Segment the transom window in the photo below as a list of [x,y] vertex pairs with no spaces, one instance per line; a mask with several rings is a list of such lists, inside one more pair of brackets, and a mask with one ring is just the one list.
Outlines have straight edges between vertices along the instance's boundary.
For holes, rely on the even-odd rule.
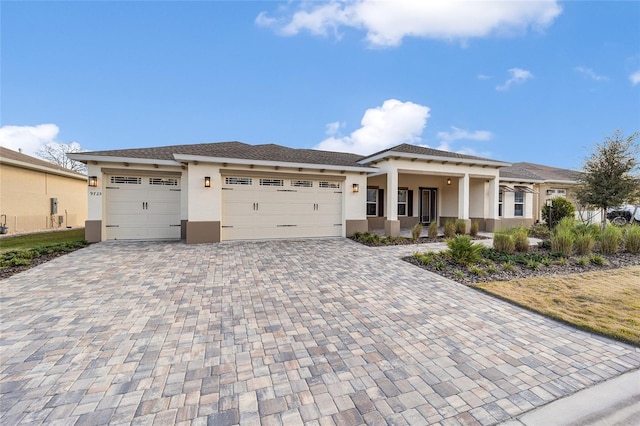
[[408,193],[408,189],[399,189],[398,192],[398,210],[397,212],[398,216],[406,216],[407,214]]
[[378,211],[378,188],[367,188],[367,207],[366,205],[367,212],[367,216],[376,216]]

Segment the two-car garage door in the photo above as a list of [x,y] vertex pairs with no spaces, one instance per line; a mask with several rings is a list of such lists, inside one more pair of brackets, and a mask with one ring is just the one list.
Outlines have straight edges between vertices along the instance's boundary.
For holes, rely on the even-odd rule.
[[227,240],[342,236],[342,203],[343,181],[326,178],[310,178],[303,176],[294,177],[278,176],[245,176],[239,174],[224,176],[222,180],[222,213],[221,240]]
[[112,175],[106,177],[107,181],[105,186],[106,206],[106,236],[107,240],[120,239],[180,239],[180,178],[176,176],[138,176]]

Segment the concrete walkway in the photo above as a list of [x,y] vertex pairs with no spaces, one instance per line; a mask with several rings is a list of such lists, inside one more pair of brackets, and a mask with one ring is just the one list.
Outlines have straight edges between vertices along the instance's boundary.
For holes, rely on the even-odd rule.
[[264,424],[409,424],[494,424],[515,419],[526,425],[531,411],[640,367],[640,350],[586,333],[507,304],[399,260],[399,250],[366,247],[344,239],[323,240],[252,242],[194,245],[178,243],[111,242],[95,244],[0,282],[0,424]]

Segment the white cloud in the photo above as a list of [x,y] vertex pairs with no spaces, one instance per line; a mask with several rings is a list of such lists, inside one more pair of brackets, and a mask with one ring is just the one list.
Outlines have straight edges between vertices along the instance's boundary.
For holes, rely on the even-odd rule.
[[608,77],[599,75],[592,70],[592,69],[584,67],[575,67],[574,69],[575,71],[584,75],[596,81],[608,81],[609,79]]
[[512,68],[507,71],[512,75],[503,85],[496,86],[496,90],[505,91],[509,89],[511,85],[516,84],[520,84],[529,79],[534,77],[530,71],[518,68]]
[[256,25],[275,28],[284,35],[295,35],[305,30],[312,34],[326,36],[332,34],[339,37],[339,28],[346,27],[364,30],[369,43],[374,46],[398,46],[405,37],[412,37],[450,40],[455,39],[462,40],[493,35],[523,33],[530,29],[539,30],[549,27],[562,11],[557,1],[551,0],[527,1],[427,0],[334,0],[319,4],[315,2],[293,3],[297,9],[291,14],[276,18],[268,16],[266,12],[260,13],[256,19]]
[[478,74],[477,77],[478,80],[485,80],[492,79],[493,77],[489,75],[482,74]]
[[458,140],[467,140],[486,141],[490,140],[493,136],[491,132],[486,130],[470,131],[472,132],[453,126],[451,132],[437,132],[437,138],[444,142],[452,142]]
[[10,125],[0,127],[0,145],[7,148],[17,151],[22,150],[23,153],[33,156],[41,149],[43,145],[51,143],[57,143],[55,140],[59,132],[58,126],[54,124],[42,124],[34,126],[14,126]]
[[638,70],[630,75],[629,78],[633,86],[634,86],[640,83],[640,70]]
[[336,122],[327,124],[328,137],[315,147],[315,149],[344,152],[348,152],[366,155],[403,143],[419,143],[429,115],[430,107],[408,102],[404,102],[394,99],[388,99],[380,106],[366,110],[361,121],[361,127],[354,131],[349,136],[340,136],[336,133],[342,125]]

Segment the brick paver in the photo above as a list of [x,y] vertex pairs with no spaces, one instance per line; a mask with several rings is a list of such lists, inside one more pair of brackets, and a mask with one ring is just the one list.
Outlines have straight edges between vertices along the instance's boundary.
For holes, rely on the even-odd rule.
[[217,424],[436,424],[494,424],[640,366],[640,352],[635,348],[584,333],[497,300],[397,259],[402,250],[369,248],[344,239],[296,241],[244,242],[203,245],[155,242],[110,242],[93,245],[0,282],[0,424]]

